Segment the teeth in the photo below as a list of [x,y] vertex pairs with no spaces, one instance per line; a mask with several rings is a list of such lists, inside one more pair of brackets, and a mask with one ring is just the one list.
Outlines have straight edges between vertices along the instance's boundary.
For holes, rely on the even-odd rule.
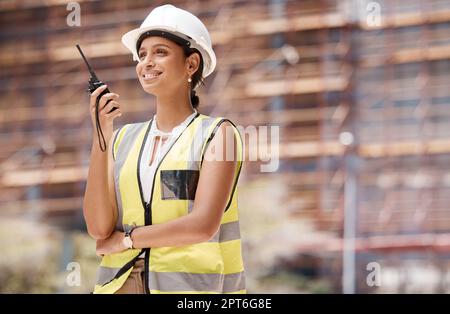
[[144,78],[152,78],[157,76],[161,74],[162,73],[153,73],[151,74],[144,74]]

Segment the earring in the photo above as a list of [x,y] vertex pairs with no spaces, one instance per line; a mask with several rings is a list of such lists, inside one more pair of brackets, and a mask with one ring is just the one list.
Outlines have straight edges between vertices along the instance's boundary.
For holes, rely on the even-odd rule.
[[193,82],[192,81],[191,77],[189,77],[188,80],[189,83]]

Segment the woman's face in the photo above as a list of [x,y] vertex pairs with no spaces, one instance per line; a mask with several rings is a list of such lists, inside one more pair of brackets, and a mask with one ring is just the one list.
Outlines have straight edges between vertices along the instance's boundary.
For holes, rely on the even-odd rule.
[[183,49],[175,43],[163,37],[152,36],[144,39],[138,52],[139,61],[136,67],[137,75],[142,86],[145,91],[156,96],[165,95],[163,94],[178,92],[182,89],[188,89],[189,87],[187,80],[192,69],[191,64],[191,55],[188,59],[184,55]]

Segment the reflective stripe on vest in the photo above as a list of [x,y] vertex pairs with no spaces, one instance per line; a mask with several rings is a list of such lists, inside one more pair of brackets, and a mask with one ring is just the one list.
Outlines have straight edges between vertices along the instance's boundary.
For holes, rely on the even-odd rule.
[[[100,265],[94,293],[113,293],[121,287],[130,273],[135,261],[142,252],[146,252],[146,276],[150,293],[245,293],[245,274],[243,262],[238,214],[236,184],[241,170],[243,154],[242,149],[242,140],[237,128],[233,125],[239,159],[235,173],[233,189],[222,218],[220,228],[209,241],[177,247],[164,247],[141,250],[137,249],[104,256]],[[159,163],[155,174],[148,220],[146,224],[158,224],[170,221],[190,213],[193,207],[195,191],[204,154],[210,142],[221,123],[228,120],[220,118],[213,118],[198,114],[179,136]],[[142,158],[143,147],[150,128],[150,122],[126,125],[118,131],[113,143],[114,175],[118,212],[117,230],[126,230],[134,225],[141,226],[146,225],[144,203],[140,184],[139,164]]]

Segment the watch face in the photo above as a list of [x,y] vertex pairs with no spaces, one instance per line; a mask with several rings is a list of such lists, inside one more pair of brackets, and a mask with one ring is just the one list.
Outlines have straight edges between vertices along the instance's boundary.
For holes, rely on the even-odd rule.
[[132,243],[133,245],[131,238],[129,236],[125,236],[127,237],[124,237],[123,241],[124,245],[128,248],[132,248]]

